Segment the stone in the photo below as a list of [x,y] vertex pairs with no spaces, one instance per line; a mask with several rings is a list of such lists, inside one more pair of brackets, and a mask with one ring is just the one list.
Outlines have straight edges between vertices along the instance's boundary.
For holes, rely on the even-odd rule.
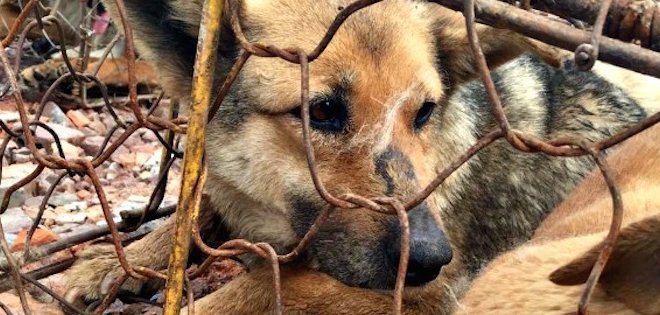
[[136,145],[130,148],[131,152],[142,153],[147,153],[151,154],[157,150],[157,146],[154,144],[138,144],[140,145]]
[[[72,144],[67,141],[62,141],[61,143],[62,149],[64,152],[65,157],[68,159],[74,159],[80,157],[84,152],[85,151],[81,148]],[[51,148],[55,154],[59,155],[59,151],[58,151],[56,143],[52,142],[54,143],[51,143]]]
[[54,220],[59,215],[53,210],[55,209],[48,208],[50,209],[45,209],[45,210],[42,217],[43,219],[47,219]]
[[104,141],[105,137],[101,136],[91,136],[93,137],[89,137],[85,138],[81,144],[81,146],[85,153],[90,156],[95,156],[99,151]]
[[7,111],[3,111],[1,112],[0,113],[0,119],[6,123],[11,123],[19,121],[20,117],[19,113],[17,111],[5,112]]
[[75,181],[68,177],[65,177],[56,188],[55,191],[60,193],[64,193],[75,194],[75,190],[74,185],[75,187]]
[[74,223],[65,223],[67,224],[63,224],[53,227],[52,230],[53,232],[59,234],[63,234],[70,233],[75,230],[79,227],[79,225]]
[[149,181],[155,176],[152,176],[151,172],[147,171],[144,171],[139,174],[139,179],[143,181]]
[[66,224],[73,223],[80,224],[84,223],[87,217],[86,213],[82,212],[77,212],[79,213],[65,213],[58,215],[55,219],[58,225],[59,224]]
[[87,126],[90,128],[100,135],[104,135],[107,133],[108,129],[103,122],[99,121],[93,121]]
[[31,197],[26,199],[23,204],[23,207],[36,207],[38,208],[41,204],[43,202],[44,196],[34,196],[36,197]]
[[30,227],[34,221],[19,207],[11,207],[6,210],[2,215],[0,215],[5,233],[10,233],[14,234],[19,233],[21,229]]
[[142,169],[150,171],[153,173],[158,174],[160,168],[161,158],[161,151],[159,150],[152,154],[149,159],[142,164]]
[[122,166],[118,163],[117,162],[114,162],[110,163],[107,169],[107,171],[111,171],[118,172],[122,170]]
[[128,199],[123,202],[117,207],[112,210],[115,215],[119,215],[123,211],[130,211],[134,210],[143,209],[147,204],[149,200],[149,197],[136,195],[130,195]]
[[154,133],[155,132],[149,131],[142,134],[142,140],[149,143],[156,142],[160,141],[159,140]]
[[112,128],[117,124],[114,120],[110,115],[101,115],[101,120],[102,122],[108,130]]
[[76,193],[77,197],[82,200],[87,199],[90,195],[91,197],[91,192],[90,192],[87,190],[77,190]]
[[89,127],[85,127],[78,129],[87,137],[97,136],[98,134],[95,130]]
[[42,196],[46,194],[48,190],[51,185],[45,178],[39,178],[37,179],[35,195],[37,195]]
[[[69,141],[70,143],[77,144],[81,143],[85,136],[81,131],[61,125],[53,123],[47,123],[46,125],[52,129],[57,135],[61,141]],[[43,128],[36,128],[36,137],[38,141],[46,143],[54,142],[54,139],[50,133]]]
[[[123,143],[123,145],[129,148],[131,148],[135,146],[143,144],[142,140],[140,136],[137,132],[136,132],[129,136]],[[132,148],[131,151],[133,151]]]
[[100,121],[100,114],[97,112],[93,110],[88,110],[86,111],[85,112],[86,115],[92,122],[96,121]]
[[56,182],[59,177],[59,175],[54,172],[50,172],[46,174],[44,171],[44,174],[41,175],[40,178],[44,178],[49,184],[52,184]]
[[49,121],[54,123],[68,127],[72,127],[74,126],[67,116],[58,105],[51,101],[50,101],[45,104],[43,114],[44,116],[49,118]]
[[123,145],[122,145],[114,152],[110,158],[111,161],[119,163],[119,164],[128,169],[135,164],[135,153],[131,153],[128,148]]
[[148,196],[134,195],[130,195],[127,199],[127,201],[137,203],[145,203],[145,204],[149,201],[149,197]]
[[135,161],[136,165],[141,166],[145,164],[151,158],[152,154],[148,153],[140,152],[136,152],[135,155]]
[[[2,179],[0,182],[0,200],[3,198],[7,190],[22,179],[26,177],[34,170],[35,166],[31,164],[14,164],[3,168]],[[33,181],[13,192],[10,199],[9,207],[20,207],[28,197],[32,195],[36,187],[36,183]]]
[[16,234],[8,233],[6,231],[4,236],[10,246],[11,246],[14,241],[16,240],[17,236]]
[[48,204],[54,207],[62,207],[75,202],[78,202],[79,200],[78,196],[76,194],[68,193],[61,193],[63,194],[58,194],[53,196],[48,200]]
[[103,218],[103,210],[101,204],[96,204],[98,205],[93,205],[84,210],[87,214],[88,218],[90,218],[95,221]]
[[63,206],[63,207],[69,211],[74,212],[80,211],[86,209],[87,207],[87,202],[85,201],[75,201],[77,202],[72,202]]
[[12,140],[11,140],[7,143],[6,150],[16,149],[18,147],[16,143]]
[[43,221],[43,225],[47,227],[51,227],[56,226],[56,221],[52,218],[45,218]]
[[112,162],[108,168],[107,167],[106,172],[105,179],[110,180],[116,179],[118,175],[122,168],[120,164],[116,162]]
[[24,163],[26,164],[13,164],[9,166],[2,169],[2,176],[3,180],[7,178],[23,178],[30,174],[37,167],[33,164]]
[[22,208],[25,214],[33,220],[37,218],[39,210],[39,208],[34,206],[23,206]]
[[74,126],[81,128],[88,126],[91,122],[83,112],[78,110],[69,110],[66,114],[66,116],[70,119]]
[[20,164],[24,164],[32,161],[33,160],[31,152],[28,148],[24,147],[23,148],[19,148],[11,151],[12,153],[12,161],[15,163]]
[[[41,228],[35,229],[35,231],[31,239],[30,246],[32,248],[50,243],[58,240],[59,238],[56,234],[49,230]],[[13,251],[19,251],[24,249],[26,241],[28,229],[22,229],[18,234],[16,239],[13,243],[11,249]]]

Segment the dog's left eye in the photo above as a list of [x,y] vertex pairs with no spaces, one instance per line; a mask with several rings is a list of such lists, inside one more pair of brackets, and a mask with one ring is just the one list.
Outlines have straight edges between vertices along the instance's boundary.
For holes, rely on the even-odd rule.
[[415,129],[419,129],[424,126],[424,125],[429,119],[433,111],[437,104],[431,101],[426,101],[419,110],[416,116],[414,121],[414,125]]

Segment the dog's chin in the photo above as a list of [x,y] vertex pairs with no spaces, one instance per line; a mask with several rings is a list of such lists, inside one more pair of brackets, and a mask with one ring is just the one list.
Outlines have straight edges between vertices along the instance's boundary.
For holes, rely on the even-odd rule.
[[[376,275],[367,280],[359,279],[363,281],[354,281],[357,279],[346,278],[344,274],[344,279],[338,279],[337,275],[328,274],[344,284],[351,287],[356,287],[378,291],[385,293],[386,292],[390,292],[394,290],[396,285],[396,275]],[[438,276],[433,280],[428,282],[411,284],[404,283],[404,291],[414,292],[419,290],[423,290],[431,284],[438,280]]]

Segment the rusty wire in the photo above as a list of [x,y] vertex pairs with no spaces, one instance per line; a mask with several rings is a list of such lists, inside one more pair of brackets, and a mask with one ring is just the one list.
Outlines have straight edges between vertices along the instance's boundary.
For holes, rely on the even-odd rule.
[[[38,164],[31,175],[11,187],[3,198],[0,214],[6,210],[11,193],[38,176],[46,168],[62,171],[39,207],[38,218],[42,215],[48,199],[62,178],[76,174],[88,176],[98,195],[116,253],[124,274],[112,283],[93,313],[100,315],[115,298],[122,284],[130,277],[167,279],[168,287],[165,309],[170,314],[178,313],[184,285],[187,285],[189,311],[194,312],[190,281],[201,274],[216,259],[252,253],[269,261],[273,270],[273,287],[275,291],[275,313],[282,314],[279,264],[290,262],[303,252],[330,214],[333,208],[347,209],[360,208],[398,216],[401,227],[401,252],[394,294],[393,312],[401,313],[405,273],[408,261],[409,241],[409,226],[406,212],[425,200],[446,178],[478,152],[502,137],[521,152],[539,152],[552,156],[568,156],[591,155],[603,173],[613,198],[614,213],[606,244],[593,269],[579,304],[579,313],[584,314],[591,293],[617,237],[623,209],[618,191],[611,173],[600,152],[636,134],[660,121],[660,114],[656,114],[628,130],[596,143],[585,143],[580,139],[553,139],[545,141],[515,130],[509,125],[491,79],[474,27],[476,17],[488,24],[511,29],[553,45],[576,50],[575,56],[587,65],[600,59],[640,72],[660,76],[660,58],[657,53],[605,37],[611,34],[612,25],[606,23],[606,17],[621,11],[621,1],[616,2],[613,10],[608,10],[612,1],[604,1],[595,20],[595,30],[589,33],[534,14],[529,10],[531,6],[538,7],[538,1],[523,1],[523,10],[492,0],[430,0],[455,10],[463,11],[475,62],[488,93],[493,114],[500,127],[488,133],[455,160],[443,168],[423,190],[402,200],[391,198],[366,198],[355,194],[333,195],[326,188],[317,170],[310,128],[309,107],[309,64],[321,55],[343,22],[352,14],[382,0],[359,0],[341,10],[318,45],[309,53],[296,48],[282,49],[265,43],[252,43],[243,34],[239,19],[241,7],[237,1],[228,1],[231,26],[243,50],[213,100],[207,95],[201,110],[194,111],[195,119],[175,118],[165,119],[142,113],[138,105],[133,38],[123,1],[116,0],[127,43],[129,83],[129,106],[136,120],[126,122],[120,119],[114,111],[105,86],[96,76],[100,65],[91,71],[76,70],[66,54],[66,43],[59,45],[69,72],[52,84],[38,105],[36,118],[30,121],[16,79],[18,62],[12,69],[4,49],[15,39],[21,26],[33,10],[36,18],[25,27],[18,41],[22,43],[30,29],[37,27],[45,33],[44,25],[53,24],[60,35],[64,33],[53,11],[43,17],[34,9],[39,1],[31,0],[24,8],[9,34],[0,44],[0,58],[12,88],[21,125],[28,128],[5,129],[7,136],[3,142],[3,149],[10,138],[20,138],[25,142]],[[187,226],[178,224],[178,243],[172,250],[181,252],[170,259],[178,269],[170,269],[168,277],[164,272],[130,264],[124,252],[118,225],[114,223],[106,196],[95,169],[110,157],[113,152],[138,129],[146,128],[154,132],[168,130],[167,140],[157,135],[170,158],[161,170],[158,183],[147,209],[156,209],[160,198],[154,197],[162,189],[171,161],[182,156],[174,147],[171,135],[188,133],[203,143],[203,127],[216,113],[244,64],[252,56],[282,59],[300,65],[303,143],[311,177],[318,194],[328,203],[296,247],[286,254],[278,254],[268,243],[252,243],[245,240],[231,240],[214,249],[206,245],[201,237],[197,220],[206,174],[201,146],[187,146],[186,165],[196,165],[187,178],[190,189],[181,189],[188,195],[181,195],[177,223],[188,222]],[[43,154],[36,146],[35,128],[40,127],[38,120],[48,99],[57,87],[70,78],[81,84],[93,81],[100,87],[106,109],[117,125],[109,131],[101,149],[92,160],[65,158],[57,135],[50,131],[59,152]],[[29,246],[36,224],[30,228],[24,251],[18,262],[11,253],[3,236],[0,243],[25,313],[30,314],[23,287],[23,281],[39,286],[35,280],[20,272],[21,264],[38,258],[31,255]],[[652,48],[656,29],[643,14],[622,16],[620,29],[631,19],[636,21],[634,34],[648,35],[641,45]],[[210,257],[199,267],[185,271],[187,249],[183,243],[192,236],[195,245]],[[200,40],[206,35],[210,36],[205,49],[212,57],[216,46],[212,45],[220,27],[211,27],[206,22],[201,25]],[[84,313],[52,292],[48,292],[69,309]],[[106,49],[100,61],[105,61],[118,35]],[[212,1],[221,10],[223,0],[207,0],[206,9]],[[146,211],[137,215],[139,226],[147,215]],[[200,76],[210,80],[213,76],[212,71]],[[113,135],[121,129],[122,133],[112,141]],[[620,38],[627,39],[622,30]],[[197,66],[196,71],[205,70]]]

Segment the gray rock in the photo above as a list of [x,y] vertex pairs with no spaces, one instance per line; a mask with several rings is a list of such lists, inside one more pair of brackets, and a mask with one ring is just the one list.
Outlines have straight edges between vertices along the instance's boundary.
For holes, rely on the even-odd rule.
[[20,230],[31,226],[33,221],[30,217],[26,215],[24,211],[20,208],[16,207],[13,207],[6,210],[4,214],[0,215],[2,221],[3,227],[6,233],[18,233]]
[[[67,141],[73,144],[80,144],[85,137],[85,134],[78,130],[61,125],[53,123],[47,123],[46,125],[52,129],[57,135],[61,141]],[[40,142],[49,143],[54,142],[54,139],[50,133],[43,128],[36,128],[36,137]]]
[[7,112],[3,112],[0,112],[0,119],[6,123],[10,123],[14,122],[19,121],[20,117],[19,113],[15,111]]
[[58,124],[64,126],[69,127],[73,127],[72,123],[66,115],[58,105],[51,101],[50,101],[45,104],[43,113],[45,116],[50,118],[50,122]]
[[92,156],[96,155],[99,151],[103,143],[105,138],[102,136],[92,136],[84,139],[81,145],[82,148],[87,155]]
[[54,207],[66,206],[72,203],[80,201],[76,194],[72,193],[61,193],[63,194],[58,194],[53,196],[48,200],[48,204]]
[[[34,170],[35,166],[31,164],[14,164],[3,168],[2,173],[2,179],[0,182],[0,201],[4,196],[5,192],[13,185],[30,174]],[[22,187],[15,191],[11,196],[9,207],[18,207],[22,205],[28,197],[32,195],[36,186],[34,181]]]
[[58,225],[59,224],[72,224],[70,223],[80,224],[84,223],[87,217],[86,213],[82,212],[77,212],[79,213],[66,213],[58,215],[55,219]]

